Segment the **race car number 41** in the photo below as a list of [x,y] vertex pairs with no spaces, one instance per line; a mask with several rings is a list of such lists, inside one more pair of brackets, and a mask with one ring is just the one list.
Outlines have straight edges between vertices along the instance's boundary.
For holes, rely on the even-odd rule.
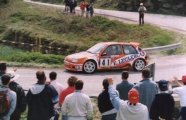
[[111,62],[111,58],[104,58],[100,59],[100,67],[110,67]]

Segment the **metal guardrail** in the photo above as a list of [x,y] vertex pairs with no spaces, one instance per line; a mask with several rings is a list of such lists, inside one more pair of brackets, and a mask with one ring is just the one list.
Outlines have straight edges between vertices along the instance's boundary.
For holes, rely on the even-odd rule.
[[170,50],[178,48],[182,45],[181,41],[180,43],[173,44],[164,46],[157,47],[147,48],[143,48],[143,50],[147,53],[161,52],[162,51]]

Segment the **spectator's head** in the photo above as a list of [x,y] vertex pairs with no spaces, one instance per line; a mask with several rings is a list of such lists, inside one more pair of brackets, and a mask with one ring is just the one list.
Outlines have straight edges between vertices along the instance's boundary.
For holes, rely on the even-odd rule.
[[182,81],[185,86],[186,84],[186,75],[182,76]]
[[84,82],[81,80],[77,80],[75,84],[75,89],[78,90],[82,90],[83,88]]
[[0,63],[0,70],[1,72],[5,72],[7,68],[7,67],[6,63]]
[[78,79],[76,76],[73,76],[69,77],[67,82],[69,86],[74,86],[76,82]]
[[128,93],[128,99],[130,103],[130,104],[134,104],[138,103],[139,99],[139,93],[136,89],[132,88]]
[[57,73],[53,71],[54,72],[50,72],[49,75],[49,77],[51,81],[56,80],[57,74]]
[[122,71],[122,80],[127,80],[129,76],[129,75],[128,71]]
[[142,77],[145,78],[150,78],[150,73],[151,75],[150,70],[151,69],[146,68],[142,70]]
[[140,6],[143,6],[143,3],[140,3]]
[[44,83],[46,81],[46,77],[44,71],[40,70],[39,69],[36,73],[36,78],[37,78],[39,83]]
[[104,89],[107,90],[108,90],[108,86],[109,86],[108,82],[108,78],[105,78],[102,83]]
[[2,84],[6,86],[9,84],[10,80],[10,75],[8,74],[4,74],[1,78]]
[[167,91],[168,89],[168,81],[164,80],[160,80],[158,83],[158,84],[160,91]]
[[13,81],[19,78],[20,75],[15,73],[15,72],[11,70],[12,71],[7,71],[6,74],[10,75],[10,80]]

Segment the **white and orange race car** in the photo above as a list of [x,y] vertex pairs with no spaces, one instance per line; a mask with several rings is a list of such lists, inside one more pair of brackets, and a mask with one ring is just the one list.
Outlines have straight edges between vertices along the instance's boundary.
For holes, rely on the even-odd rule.
[[96,71],[97,70],[119,69],[129,69],[131,68],[137,71],[143,70],[148,63],[148,61],[146,53],[139,47],[140,45],[139,43],[133,42],[126,43],[122,42],[102,42],[93,46],[86,51],[84,51],[77,53],[69,55],[64,59],[64,66],[67,70],[76,71],[83,71],[87,73],[92,73]]

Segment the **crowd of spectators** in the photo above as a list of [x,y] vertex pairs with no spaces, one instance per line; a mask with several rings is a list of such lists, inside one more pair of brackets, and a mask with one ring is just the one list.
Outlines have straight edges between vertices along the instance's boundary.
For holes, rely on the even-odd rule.
[[[83,90],[84,82],[80,80],[75,76],[70,76],[67,81],[68,87],[64,88],[62,84],[57,81],[57,73],[53,71],[49,73],[50,81],[46,81],[46,76],[44,71],[38,70],[36,73],[37,82],[35,84],[31,85],[26,95],[23,89],[16,81],[20,76],[16,73],[17,68],[10,71],[7,71],[6,63],[0,63],[0,92],[4,92],[8,97],[10,104],[9,111],[4,115],[0,115],[0,119],[5,120],[20,120],[22,113],[28,108],[27,120],[59,120],[59,114],[63,115],[60,118],[63,120],[93,120],[93,107],[89,96],[84,93]],[[150,70],[146,68],[142,71],[142,80],[138,83],[134,85],[127,80],[129,76],[128,71],[123,71],[121,75],[122,82],[116,85],[116,90],[113,86],[114,79],[110,78],[105,78],[102,83],[103,88],[102,92],[98,96],[98,108],[101,114],[101,120],[173,120],[173,115],[175,103],[172,93],[178,94],[180,100],[180,104],[181,108],[178,117],[181,120],[186,120],[186,86],[186,76],[182,76],[182,83],[179,82],[177,77],[175,77],[171,80],[161,80],[156,83],[150,79]],[[172,88],[173,83],[177,84],[178,87]]]
[[[91,2],[88,0],[89,1],[82,0],[81,2],[80,0],[79,8],[80,6],[81,16],[84,16],[84,13],[86,13],[86,18],[92,17],[94,12],[93,3],[89,3]],[[76,13],[77,1],[75,0],[66,0],[64,1],[65,3],[65,12],[70,12],[71,14],[75,14]]]

